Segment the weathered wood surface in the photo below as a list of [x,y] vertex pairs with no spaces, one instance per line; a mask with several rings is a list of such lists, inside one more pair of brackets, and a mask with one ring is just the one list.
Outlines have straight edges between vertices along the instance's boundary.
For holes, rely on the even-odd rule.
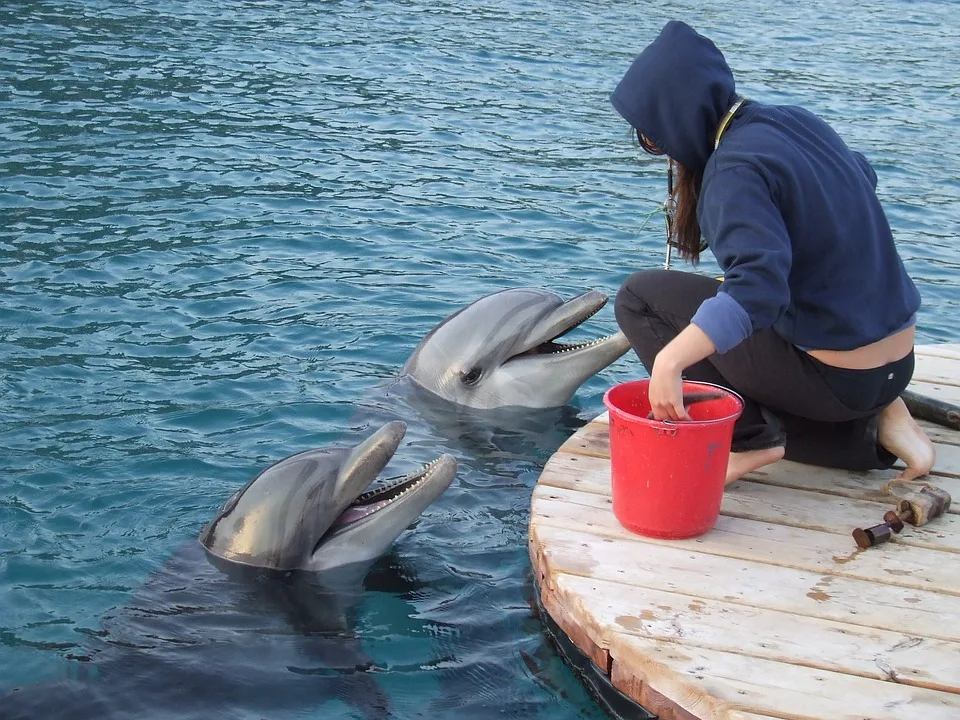
[[[655,540],[631,533],[618,524],[611,510],[609,449],[606,416],[601,416],[571,437],[547,463],[532,499],[529,549],[544,608],[569,638],[609,676],[615,687],[665,720],[863,720],[890,720],[913,717],[935,720],[960,719],[960,432],[925,424],[937,446],[937,463],[930,479],[956,499],[948,514],[921,528],[909,526],[884,545],[860,551],[850,534],[854,528],[876,524],[896,502],[879,489],[896,471],[846,472],[782,462],[747,476],[725,492],[721,518],[707,535],[686,541]],[[912,391],[960,404],[960,344],[919,347]]]

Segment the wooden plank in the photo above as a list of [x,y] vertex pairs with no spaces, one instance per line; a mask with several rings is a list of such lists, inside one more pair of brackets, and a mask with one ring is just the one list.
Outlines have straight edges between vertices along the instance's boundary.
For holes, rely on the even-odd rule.
[[697,718],[697,720],[727,720],[730,708],[727,703],[716,700],[692,683],[686,682],[667,666],[659,664],[645,657],[639,662],[634,656],[638,654],[627,649],[617,649],[621,658],[614,661],[611,674],[611,681],[614,687],[627,696],[639,702],[644,693],[652,690],[664,698],[669,698],[669,703],[663,703],[658,709],[657,717],[674,718],[682,713],[684,718]]
[[637,677],[624,663],[614,663],[611,672],[611,683],[622,693],[634,700],[651,713],[659,720],[701,720],[700,716],[687,711],[671,698],[656,690],[649,684]]
[[669,546],[610,538],[601,538],[571,529],[541,525],[535,516],[531,521],[531,532],[535,531],[540,551],[540,569],[550,578],[563,573],[605,580],[631,586],[679,593],[908,634],[914,634],[953,642],[960,641],[960,601],[954,596],[884,585],[882,591],[870,582],[695,552],[696,546]]
[[[788,461],[781,461],[750,473],[741,481],[730,486],[728,492],[750,482],[798,490],[805,490],[829,496],[836,496],[878,503],[887,506],[896,505],[898,499],[882,490],[883,486],[897,475],[896,471],[873,471],[867,472],[845,471],[800,464]],[[957,504],[952,504],[948,512],[960,515],[960,477],[945,475],[930,475],[924,479],[958,498]]]
[[553,620],[573,643],[599,668],[609,676],[610,670],[610,659],[608,651],[593,639],[589,632],[582,627],[580,618],[571,615],[559,600],[555,592],[550,589],[553,583],[541,583],[541,599],[544,608]]
[[923,420],[917,420],[918,424],[922,427],[930,439],[937,445],[938,457],[938,463],[941,467],[946,469],[949,473],[956,474],[960,466],[952,462],[946,464],[939,459],[940,445],[946,445],[955,446],[960,445],[960,432],[952,429]]
[[[934,441],[936,456],[935,464],[929,475],[921,478],[925,481],[940,485],[944,478],[960,479],[960,445],[946,444],[939,444]],[[898,471],[902,471],[906,464],[898,459],[892,468]]]
[[[888,497],[882,503],[846,496],[792,488],[787,485],[742,480],[728,488],[724,494],[722,512],[726,516],[743,518],[775,525],[784,525],[843,535],[848,537],[851,550],[855,549],[851,534],[854,528],[870,526],[881,522],[884,513],[895,505]],[[557,453],[546,464],[538,485],[565,488],[610,496],[610,463],[603,458]],[[960,515],[951,513],[943,516],[922,527],[908,526],[890,542],[916,547],[960,553]]]
[[581,428],[561,445],[558,452],[592,456],[609,460],[610,456],[609,437],[609,425],[604,422],[594,421]]
[[[572,436],[546,466],[532,498],[529,551],[547,601],[598,663],[606,662],[614,686],[667,720],[806,720],[921,717],[960,718],[960,574],[949,573],[960,547],[960,506],[922,529],[909,526],[893,542],[863,552],[854,546],[850,530],[877,522],[896,501],[879,490],[896,472],[852,473],[782,462],[747,477],[728,490],[717,526],[699,539],[675,542],[639,538],[621,527],[611,513],[607,412]],[[917,370],[911,390],[960,405],[960,346],[917,347]],[[933,482],[960,497],[960,433],[921,421],[938,450]]]
[[619,668],[628,668],[631,675],[665,695],[702,720],[729,720],[731,709],[808,720],[902,720],[911,716],[928,720],[956,720],[960,715],[960,696],[942,692],[743,656],[738,654],[702,649],[683,644],[617,633],[610,639],[611,653],[614,658],[613,685],[630,690],[618,674]]
[[[933,473],[934,477],[943,477],[960,478],[960,432],[941,427],[924,421],[919,422],[935,444],[937,457]],[[600,422],[591,422],[572,436],[561,446],[560,451],[610,459],[609,439],[609,424]],[[806,472],[821,476],[828,472],[831,477],[841,473],[852,473],[858,476],[863,474],[796,463],[797,468],[807,468]],[[957,490],[957,497],[960,497],[960,483],[955,483]],[[894,467],[903,468],[903,463],[899,462]],[[896,473],[887,473],[886,477],[891,477]],[[778,463],[777,468],[783,465]]]
[[650,589],[626,588],[618,583],[561,574],[555,582],[560,603],[605,645],[611,633],[618,632],[654,639],[670,640],[699,647],[881,680],[887,680],[947,692],[960,693],[960,644],[847,624]]
[[915,376],[913,380],[908,387],[916,393],[956,405],[960,405],[960,386],[952,384],[947,384],[942,382],[928,381],[924,378]]
[[924,356],[918,354],[913,378],[913,382],[938,383],[955,386],[960,385],[960,359],[943,357],[930,355]]
[[[875,503],[847,497],[830,495],[753,482],[740,482],[725,491],[723,510],[724,514],[775,524],[781,524],[839,534],[852,538],[853,529],[881,523],[884,512],[892,508],[893,503]],[[891,543],[956,553],[960,553],[960,514],[946,514],[921,527],[907,525],[900,534],[893,536]]]
[[528,549],[533,570],[537,578],[537,583],[540,589],[540,597],[544,610],[573,644],[600,669],[609,676],[610,670],[610,657],[606,649],[593,640],[593,636],[581,625],[581,621],[566,611],[555,591],[555,582],[546,571],[546,563],[542,560],[541,546],[537,539],[535,530],[531,528]]
[[956,570],[956,555],[889,542],[885,547],[861,550],[849,539],[837,535],[780,525],[773,525],[740,518],[721,516],[712,531],[694,540],[678,543],[639,536],[622,527],[613,514],[610,499],[605,496],[561,488],[538,486],[533,492],[532,513],[538,524],[570,528],[593,534],[598,538],[613,538],[658,544],[693,546],[697,552],[796,568],[824,574],[861,579],[879,584],[933,591],[960,596],[960,574]]
[[915,358],[916,362],[913,380],[919,379],[953,385],[960,385],[960,346],[952,346],[943,345],[919,347],[915,348]]
[[948,358],[957,361],[960,366],[960,344],[927,344],[915,346],[915,353],[918,365],[928,357]]

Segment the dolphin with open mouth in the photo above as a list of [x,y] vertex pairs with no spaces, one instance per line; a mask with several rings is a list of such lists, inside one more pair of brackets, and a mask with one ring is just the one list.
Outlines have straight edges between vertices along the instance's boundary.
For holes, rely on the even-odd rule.
[[223,505],[198,537],[177,549],[122,606],[108,613],[102,630],[91,634],[76,651],[84,661],[71,665],[66,676],[0,693],[0,720],[192,717],[199,718],[233,716],[293,717],[336,698],[353,708],[356,717],[385,720],[391,716],[391,700],[369,668],[375,665],[352,628],[370,566],[452,484],[458,467],[454,457],[442,454],[414,471],[394,480],[377,480],[408,432],[405,422],[391,420],[356,443],[326,446],[292,455],[262,470]]
[[202,532],[199,540],[211,555],[238,564],[268,569],[318,571],[377,559],[450,485],[455,477],[457,465],[453,457],[445,454],[402,478],[371,487],[398,447],[406,431],[406,424],[398,420],[385,424],[364,441],[352,448],[327,447],[298,453],[269,466],[236,492]]
[[560,339],[597,313],[607,302],[607,295],[592,290],[567,301],[553,292],[536,288],[518,288],[500,291],[480,298],[444,320],[423,339],[404,365],[401,374],[423,389],[449,402],[477,409],[491,409],[503,407],[550,408],[566,405],[582,383],[630,350],[628,339],[620,332],[589,342],[566,344]]

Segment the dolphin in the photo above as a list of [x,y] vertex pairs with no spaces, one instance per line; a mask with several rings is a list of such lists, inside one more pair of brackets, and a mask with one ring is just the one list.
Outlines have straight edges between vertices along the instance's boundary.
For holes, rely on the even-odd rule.
[[65,677],[0,693],[0,720],[137,718],[267,716],[274,718],[301,717],[305,708],[317,708],[335,698],[356,709],[359,716],[380,720],[391,718],[390,699],[377,682],[375,666],[353,629],[354,615],[362,603],[368,568],[452,483],[458,467],[452,455],[442,455],[403,477],[377,482],[377,476],[394,456],[408,428],[404,422],[392,420],[355,445],[323,447],[295,454],[267,467],[228,499],[198,537],[179,549],[152,574],[125,606],[105,616],[103,630],[90,634]]
[[363,442],[352,448],[321,448],[298,453],[269,466],[229,498],[198,538],[212,556],[246,566],[283,571],[298,570],[317,572],[358,563],[368,563],[382,555],[396,539],[453,481],[458,463],[451,455],[442,455],[416,471],[372,489],[368,489],[396,451],[407,429],[405,422],[395,421],[385,424]]
[[581,384],[626,353],[631,346],[622,331],[591,342],[568,344],[560,342],[560,338],[589,319],[607,303],[608,297],[599,291],[590,291],[566,301],[553,292],[537,288],[518,288],[499,291],[482,297],[445,319],[424,337],[403,366],[401,375],[423,390],[457,405],[483,410],[507,407],[542,409],[562,406],[569,402]]

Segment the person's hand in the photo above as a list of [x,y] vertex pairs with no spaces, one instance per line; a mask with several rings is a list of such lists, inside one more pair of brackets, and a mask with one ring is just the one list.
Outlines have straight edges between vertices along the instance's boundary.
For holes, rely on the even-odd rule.
[[661,362],[661,358],[658,354],[651,373],[648,395],[654,419],[679,421],[691,420],[683,403],[682,384],[682,368],[674,365],[668,361]]
[[717,350],[709,338],[697,325],[691,323],[660,350],[654,361],[649,388],[649,398],[653,417],[658,420],[691,420],[683,404],[682,381],[682,374],[687,368],[711,355]]

